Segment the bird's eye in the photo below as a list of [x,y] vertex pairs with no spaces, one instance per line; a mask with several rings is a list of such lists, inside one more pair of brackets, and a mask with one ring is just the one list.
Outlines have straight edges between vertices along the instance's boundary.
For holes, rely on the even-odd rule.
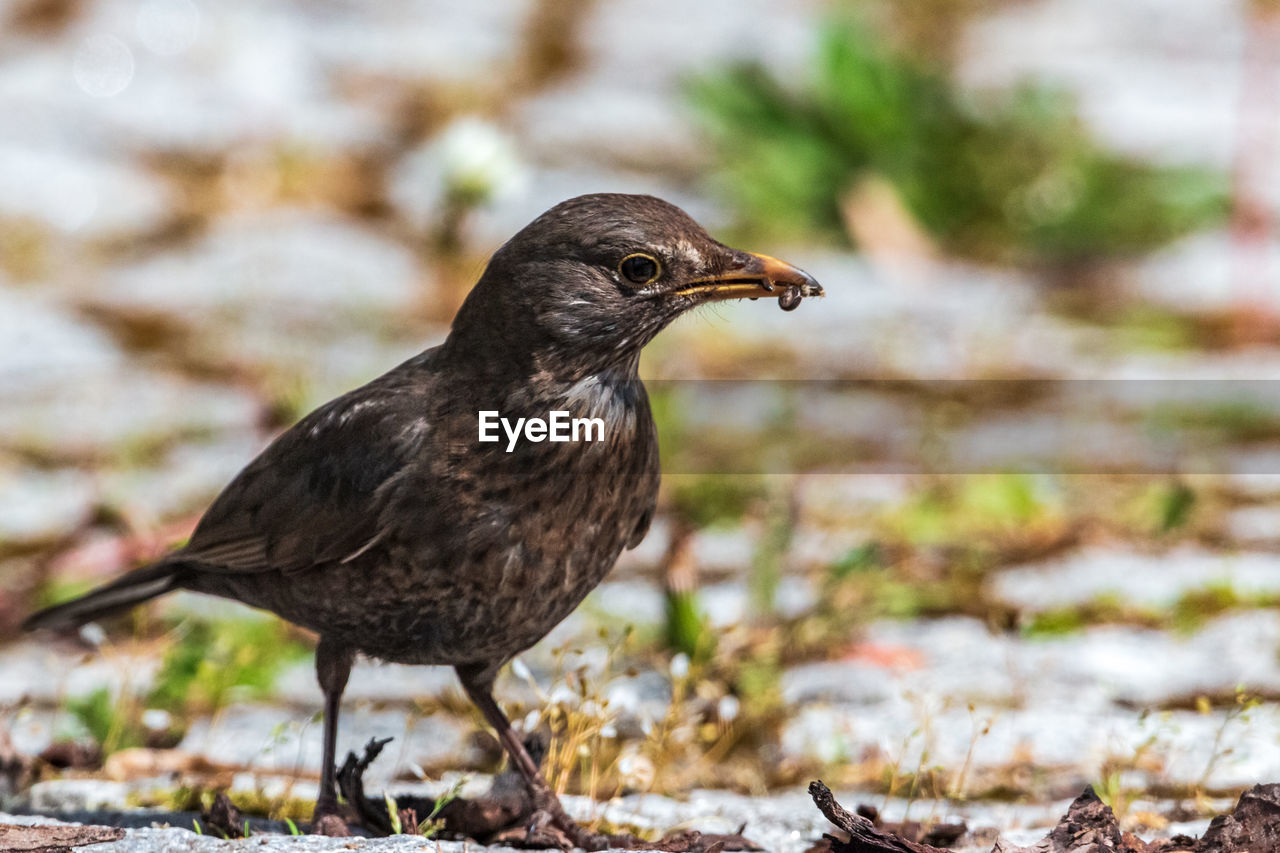
[[631,282],[638,284],[648,284],[660,276],[661,268],[657,260],[651,256],[639,253],[626,256],[619,264],[619,271],[621,275]]

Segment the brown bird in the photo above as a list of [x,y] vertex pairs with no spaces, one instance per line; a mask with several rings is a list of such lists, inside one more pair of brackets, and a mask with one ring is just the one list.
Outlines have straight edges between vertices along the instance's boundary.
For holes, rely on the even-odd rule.
[[[677,316],[714,300],[775,296],[785,309],[823,290],[809,274],[771,257],[734,250],[714,240],[683,211],[653,196],[597,194],[564,201],[533,221],[497,251],[456,315],[446,341],[318,408],[274,441],[229,484],[206,512],[186,546],[77,600],[34,614],[27,628],[71,628],[177,589],[227,597],[269,611],[318,633],[317,674],[324,696],[324,762],[316,819],[336,814],[335,752],[339,705],[356,653],[406,664],[451,664],[529,786],[535,803],[580,847],[597,848],[606,841],[579,828],[566,814],[491,694],[496,672],[547,634],[603,579],[622,551],[641,542],[653,517],[659,480],[658,444],[646,392],[636,372],[642,348]],[[556,410],[604,422],[594,441],[517,440],[480,441],[480,411],[506,418],[547,418]]]

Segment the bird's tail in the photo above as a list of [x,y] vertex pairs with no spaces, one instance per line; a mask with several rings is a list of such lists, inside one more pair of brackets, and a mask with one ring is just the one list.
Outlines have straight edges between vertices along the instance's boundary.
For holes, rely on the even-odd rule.
[[135,570],[114,581],[71,601],[35,613],[23,623],[23,630],[50,629],[58,630],[77,627],[106,616],[126,610],[176,588],[180,564],[162,562]]

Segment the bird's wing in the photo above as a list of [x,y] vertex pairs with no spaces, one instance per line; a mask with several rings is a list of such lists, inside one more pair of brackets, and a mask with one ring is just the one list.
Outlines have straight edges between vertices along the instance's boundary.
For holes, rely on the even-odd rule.
[[635,486],[646,495],[644,511],[639,518],[626,543],[626,549],[635,549],[647,534],[656,510],[661,471],[656,429],[652,416],[647,393],[640,385],[640,406],[643,414],[637,418],[639,432],[635,440],[650,447],[645,463],[646,470]]
[[649,530],[657,506],[651,506],[646,509],[638,520],[627,541],[625,547],[629,550],[633,549],[641,543]]
[[327,403],[278,438],[225,488],[201,520],[186,547],[174,556],[213,572],[297,571],[319,564],[351,560],[376,543],[383,532],[380,521],[385,503],[410,461],[420,456],[428,429],[421,394],[374,382]]

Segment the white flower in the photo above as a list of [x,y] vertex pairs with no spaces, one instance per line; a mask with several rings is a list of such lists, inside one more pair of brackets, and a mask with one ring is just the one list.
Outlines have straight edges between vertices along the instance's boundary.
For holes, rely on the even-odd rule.
[[439,136],[432,147],[440,165],[446,195],[465,203],[480,204],[507,193],[524,183],[525,170],[511,140],[492,124],[474,117],[465,117],[452,123]]
[[92,622],[81,626],[78,633],[81,640],[87,644],[94,647],[99,647],[106,641],[107,637],[105,630],[96,622]]
[[618,772],[625,786],[638,790],[647,790],[652,783],[655,775],[655,769],[651,760],[637,752],[633,746],[628,746],[620,757],[617,764]]
[[524,681],[533,682],[533,677],[532,673],[526,664],[518,657],[511,660],[511,671],[516,677]]
[[145,728],[151,731],[165,731],[169,729],[173,721],[172,715],[167,711],[160,709],[149,709],[144,712],[141,720]]

